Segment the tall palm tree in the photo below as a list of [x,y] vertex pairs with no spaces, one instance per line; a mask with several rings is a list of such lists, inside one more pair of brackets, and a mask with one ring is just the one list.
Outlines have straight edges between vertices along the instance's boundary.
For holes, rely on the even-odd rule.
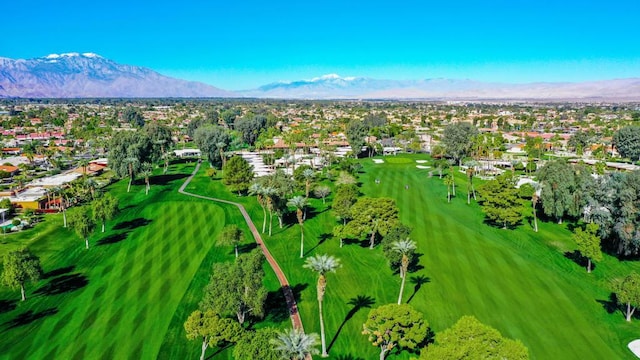
[[409,261],[409,255],[412,251],[416,249],[416,243],[407,237],[406,239],[393,242],[392,245],[392,250],[397,252],[402,255],[400,270],[400,275],[402,279],[400,291],[398,299],[398,305],[400,305],[402,301],[402,297],[405,285],[406,277],[408,269]]
[[305,169],[302,174],[305,180],[305,193],[307,198],[309,197],[310,187],[314,177],[315,177],[315,173],[313,169]]
[[263,220],[262,233],[264,234],[266,227],[266,204],[264,194],[264,187],[260,183],[254,182],[249,186],[248,193],[251,195],[255,195],[259,204],[262,208],[263,212]]
[[275,350],[281,353],[283,359],[296,360],[305,360],[310,355],[318,354],[317,345],[317,339],[318,337],[316,333],[306,334],[293,329],[291,329],[285,332],[279,332],[276,338],[271,340],[271,344],[275,345]]
[[300,196],[296,196],[287,201],[287,206],[292,206],[296,208],[296,213],[298,222],[300,226],[301,232],[301,238],[300,255],[301,259],[304,255],[304,211],[305,207],[309,204],[307,198]]
[[446,175],[444,179],[444,182],[447,187],[447,197],[449,203],[451,200],[451,187],[454,183],[453,177],[450,173],[449,175]]
[[534,186],[534,191],[532,195],[532,208],[533,212],[534,228],[534,232],[538,232],[537,215],[536,207],[539,200],[539,193],[540,191],[539,186]]
[[277,194],[275,189],[271,187],[264,187],[262,190],[265,201],[266,206],[269,212],[269,230],[268,235],[271,236],[272,234],[272,226],[273,214],[275,210],[275,203]]
[[135,176],[135,174],[134,170],[137,169],[138,162],[139,162],[137,158],[133,157],[129,157],[123,160],[127,163],[128,168],[129,176],[130,177],[127,189],[127,192],[130,192],[130,189]]
[[150,163],[146,162],[142,164],[140,174],[144,177],[146,186],[145,189],[145,195],[148,195],[148,193],[150,189],[150,184],[149,179],[151,176],[153,172],[153,165]]
[[322,305],[326,289],[326,274],[329,272],[335,272],[340,266],[339,259],[329,255],[326,254],[322,255],[316,255],[307,259],[303,267],[310,269],[318,274],[317,291],[317,297],[319,309],[319,315],[321,331],[321,339],[322,351],[321,356],[326,357],[328,356],[326,348],[325,334],[323,318],[323,309]]

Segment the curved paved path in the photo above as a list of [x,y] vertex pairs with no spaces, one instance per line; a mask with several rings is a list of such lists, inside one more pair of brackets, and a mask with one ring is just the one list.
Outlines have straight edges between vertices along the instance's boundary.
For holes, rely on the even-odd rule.
[[264,243],[257,229],[245,209],[241,204],[221,199],[213,198],[187,192],[184,190],[198,171],[201,164],[198,163],[193,172],[187,179],[179,189],[179,193],[189,196],[236,206],[242,214],[253,235],[255,240],[262,251],[271,267],[274,271],[281,285],[287,304],[289,311],[292,324],[295,329],[301,332],[304,332],[303,326],[299,315],[295,298],[286,277]]

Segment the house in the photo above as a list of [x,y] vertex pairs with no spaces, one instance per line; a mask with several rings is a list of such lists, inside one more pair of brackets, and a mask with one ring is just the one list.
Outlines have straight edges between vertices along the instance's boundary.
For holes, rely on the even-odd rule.
[[9,165],[0,165],[0,171],[3,171],[9,173],[10,176],[14,176],[19,172],[19,168],[15,166]]

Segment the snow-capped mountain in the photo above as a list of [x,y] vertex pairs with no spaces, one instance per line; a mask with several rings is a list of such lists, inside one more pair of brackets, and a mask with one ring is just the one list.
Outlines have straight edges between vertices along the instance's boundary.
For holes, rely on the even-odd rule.
[[640,78],[622,79],[574,83],[542,83],[514,84],[482,82],[465,79],[386,80],[361,77],[342,77],[336,74],[330,74],[307,80],[285,81],[268,84],[256,89],[238,92],[244,96],[262,98],[323,99],[421,99],[444,100],[605,100],[636,101],[640,100]]
[[102,97],[226,97],[237,96],[232,93],[203,83],[186,81],[165,76],[146,68],[119,64],[94,53],[66,53],[62,54],[51,54],[44,57],[31,59],[18,59],[0,58],[0,97],[77,98]]

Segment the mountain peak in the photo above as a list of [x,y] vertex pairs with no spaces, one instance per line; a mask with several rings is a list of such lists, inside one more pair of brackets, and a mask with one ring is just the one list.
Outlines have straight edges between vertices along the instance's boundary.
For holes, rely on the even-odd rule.
[[68,57],[76,57],[97,58],[103,58],[99,55],[91,52],[81,53],[76,52],[72,52],[70,53],[54,54],[50,54],[44,57],[46,59],[56,59]]
[[50,54],[44,57],[22,60],[0,59],[0,97],[73,98],[102,97],[230,97],[236,94],[201,83],[186,81],[165,76],[146,68],[120,64],[91,52],[68,52],[70,53]]

